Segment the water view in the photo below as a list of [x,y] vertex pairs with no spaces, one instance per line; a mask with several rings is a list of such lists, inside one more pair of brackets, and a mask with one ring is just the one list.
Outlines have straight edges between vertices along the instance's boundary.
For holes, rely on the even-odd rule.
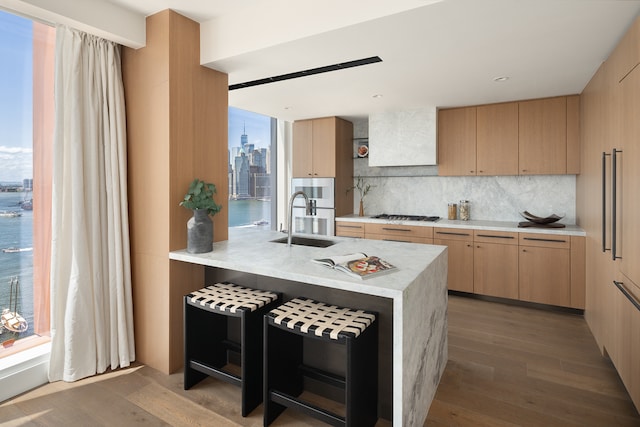
[[270,226],[271,218],[271,202],[257,199],[246,199],[244,200],[229,200],[227,204],[229,211],[229,227],[234,227],[258,225]]
[[[28,329],[22,333],[18,333],[2,328],[0,335],[0,342],[15,338],[23,338],[34,334],[33,329],[33,242],[32,210],[21,210],[21,204],[25,199],[25,192],[0,192],[0,313],[10,307],[11,280],[16,276],[19,282],[19,292],[15,310],[28,322]],[[11,312],[15,307],[11,305]]]

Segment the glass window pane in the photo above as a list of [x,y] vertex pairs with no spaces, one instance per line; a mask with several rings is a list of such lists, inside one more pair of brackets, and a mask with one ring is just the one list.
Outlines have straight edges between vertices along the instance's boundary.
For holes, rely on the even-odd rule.
[[229,135],[228,139],[229,153],[229,199],[228,203],[229,215],[229,227],[259,227],[272,228],[271,210],[272,186],[272,161],[274,161],[272,147],[272,133],[271,129],[272,121],[270,117],[231,107],[229,107]]

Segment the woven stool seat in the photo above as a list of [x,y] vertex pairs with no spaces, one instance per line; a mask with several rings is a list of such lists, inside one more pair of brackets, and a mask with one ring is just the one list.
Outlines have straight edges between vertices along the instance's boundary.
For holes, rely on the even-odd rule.
[[197,306],[215,311],[235,313],[239,310],[245,310],[254,311],[278,299],[278,295],[272,292],[252,289],[229,283],[217,283],[193,292],[188,295],[187,302],[192,305]]
[[376,318],[374,313],[327,304],[310,299],[298,297],[285,303],[270,311],[267,315],[272,324],[294,330],[304,334],[310,334],[327,339],[342,341],[347,338],[357,338]]

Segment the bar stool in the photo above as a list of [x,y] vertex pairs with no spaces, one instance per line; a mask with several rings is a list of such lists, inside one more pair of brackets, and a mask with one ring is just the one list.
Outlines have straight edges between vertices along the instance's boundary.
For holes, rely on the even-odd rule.
[[[264,314],[279,304],[281,297],[279,293],[251,289],[229,283],[218,283],[193,292],[184,297],[184,389],[188,390],[208,375],[241,387],[242,403],[242,417],[246,416],[262,402],[262,392],[263,366],[261,350],[263,335],[262,323]],[[240,343],[234,342],[228,337],[228,318],[238,318],[240,325]],[[229,363],[230,353],[240,355],[240,377],[224,367]]]
[[[298,410],[333,426],[372,426],[377,422],[378,370],[378,325],[376,321],[377,313],[335,306],[300,297],[289,301],[271,310],[264,317],[264,426],[268,426],[287,408]],[[303,339],[319,340],[327,344],[346,346],[345,377],[312,367],[303,365]],[[304,390],[304,376],[344,389],[345,417],[298,398]]]

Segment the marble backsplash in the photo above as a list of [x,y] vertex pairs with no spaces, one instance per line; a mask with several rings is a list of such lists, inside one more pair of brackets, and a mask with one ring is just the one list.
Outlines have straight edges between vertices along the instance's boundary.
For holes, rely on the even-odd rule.
[[[576,224],[576,180],[574,175],[540,176],[456,177],[422,176],[364,176],[365,181],[374,186],[364,200],[365,214],[393,213],[419,215],[435,215],[447,218],[447,204],[451,202],[457,203],[461,200],[470,200],[471,220],[519,221],[523,220],[519,213],[526,210],[535,215],[544,216],[552,214],[565,215],[564,224]],[[359,195],[354,193],[354,212],[358,212]]]

